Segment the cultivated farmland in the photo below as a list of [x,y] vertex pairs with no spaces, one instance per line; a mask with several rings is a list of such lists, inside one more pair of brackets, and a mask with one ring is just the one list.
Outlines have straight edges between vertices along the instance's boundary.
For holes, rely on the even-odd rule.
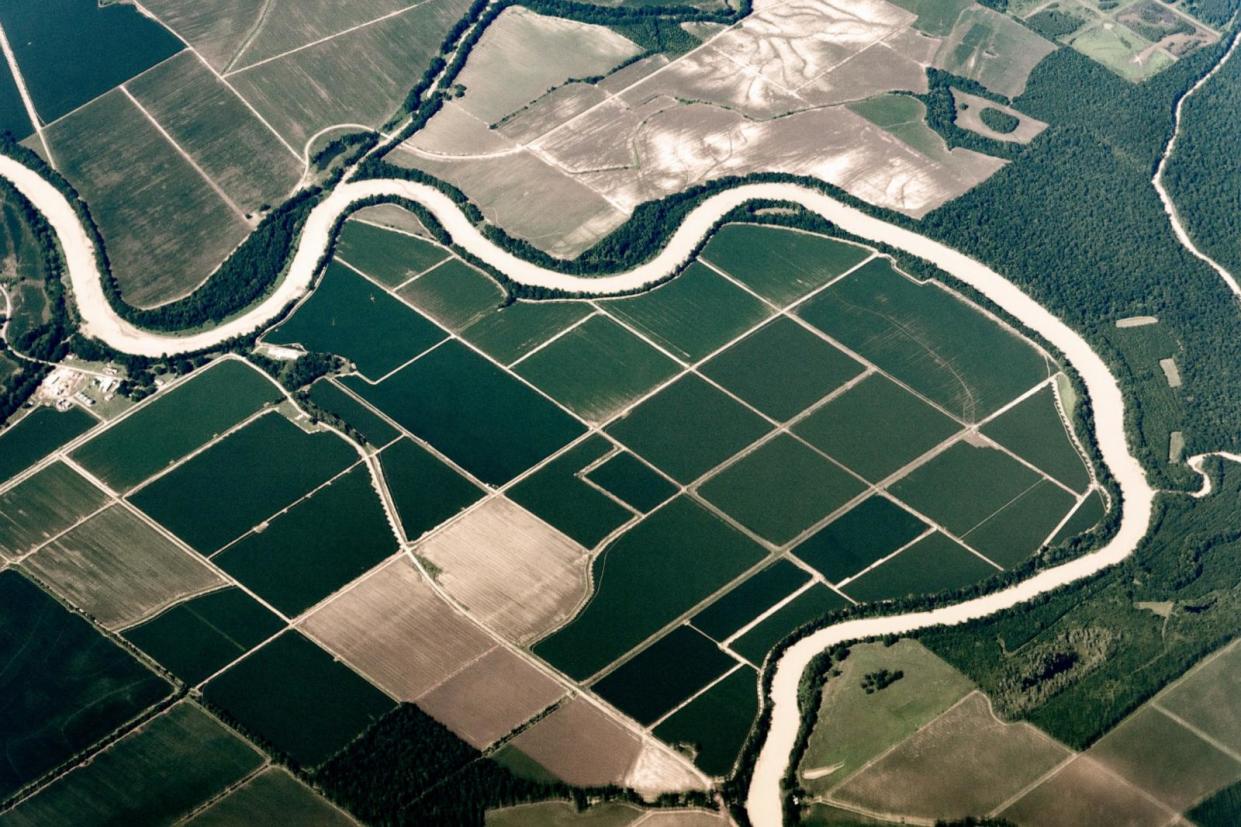
[[385,483],[391,496],[405,535],[408,539],[416,539],[479,499],[484,494],[480,489],[418,444],[408,439],[401,439],[383,450],[379,457]]
[[57,448],[81,434],[96,424],[96,420],[76,406],[62,413],[48,407],[40,407],[0,433],[0,484],[47,455]]
[[14,558],[32,550],[37,546],[53,538],[93,512],[103,507],[108,500],[104,493],[64,463],[58,462],[47,467],[0,495],[0,557]]
[[505,298],[505,291],[491,278],[457,258],[452,258],[422,274],[402,288],[398,294],[408,302],[416,306],[445,327],[455,332],[459,332],[481,318],[497,310]]
[[336,250],[337,256],[386,286],[395,288],[444,260],[448,255],[447,251],[437,245],[406,233],[382,228],[355,218],[345,223],[338,238]]
[[695,764],[708,775],[719,777],[728,776],[758,712],[757,675],[751,668],[743,667],[734,671],[665,719],[655,729],[653,733],[669,744],[678,745],[692,753]]
[[321,825],[325,827],[349,827],[355,823],[350,817],[293,777],[284,769],[270,767],[187,822],[195,827],[241,827],[258,822],[279,823],[282,819],[291,823]]
[[583,698],[577,698],[566,702],[549,715],[511,741],[511,746],[557,778],[572,784],[587,786],[623,782],[638,759],[642,746],[638,737]]

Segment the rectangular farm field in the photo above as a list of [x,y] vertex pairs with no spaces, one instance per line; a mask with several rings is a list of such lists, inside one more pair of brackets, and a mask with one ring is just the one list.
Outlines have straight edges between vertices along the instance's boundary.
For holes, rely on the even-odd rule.
[[816,584],[794,598],[750,629],[732,643],[731,648],[754,664],[761,665],[769,652],[774,646],[798,628],[835,610],[847,607],[849,603],[843,597],[821,585]]
[[216,556],[213,562],[286,615],[295,616],[396,552],[397,544],[366,465],[360,465],[271,520],[260,532],[251,533]]
[[729,224],[717,231],[701,253],[701,257],[720,268],[779,306],[786,306],[816,289],[865,260],[873,252],[863,247],[813,234],[789,229],[743,224]]
[[356,822],[282,768],[273,767],[265,770],[250,781],[231,792],[207,809],[194,816],[187,824],[197,827],[242,827],[255,824],[299,824],[320,827],[353,827]]
[[573,439],[585,429],[581,424],[548,400],[458,342],[448,342],[374,386],[351,378],[345,380],[348,386],[389,415],[409,431],[428,442],[484,482],[493,485],[503,484]]
[[238,423],[264,406],[282,397],[282,391],[265,376],[245,362],[233,359],[224,359],[198,373],[171,390],[157,396],[75,451],[72,458],[119,492],[129,489]]
[[382,471],[406,537],[412,540],[433,529],[482,497],[484,493],[480,488],[416,443],[408,439],[402,439],[383,450],[379,457]]
[[503,364],[510,364],[593,312],[589,304],[573,301],[520,301],[500,308],[480,318],[460,333],[462,337]]
[[335,353],[356,364],[359,371],[372,380],[377,380],[444,339],[446,334],[435,324],[382,289],[340,264],[331,263],[311,296],[286,322],[265,335],[265,340],[277,344],[299,344],[308,350]]
[[690,623],[718,641],[723,641],[763,612],[800,588],[811,578],[809,573],[785,559],[778,559],[775,563],[756,573],[691,618]]
[[0,484],[41,459],[95,425],[98,421],[75,406],[62,414],[49,407],[40,407],[0,433]]
[[265,414],[130,496],[132,502],[201,553],[210,554],[340,472],[359,458],[347,442],[330,432],[307,434],[278,413]]
[[612,444],[601,436],[592,435],[514,486],[508,493],[512,499],[587,548],[592,548],[611,532],[633,517],[632,513],[613,500],[589,485],[578,476],[580,471],[612,450]]
[[762,548],[684,496],[659,509],[608,546],[594,561],[595,595],[572,622],[534,646],[535,652],[575,678],[584,678],[596,672],[763,559]]
[[6,664],[0,675],[0,693],[7,700],[0,709],[0,730],[4,735],[6,760],[0,763],[0,796],[6,797],[105,736],[169,694],[171,687],[124,650],[13,570],[0,572],[0,660]]
[[325,411],[338,417],[351,428],[361,435],[367,444],[382,447],[391,442],[399,436],[399,432],[379,416],[351,396],[330,380],[324,379],[313,384],[308,392],[308,397],[312,403]]
[[1000,570],[941,533],[937,532],[918,541],[895,556],[842,587],[845,592],[860,602],[895,599],[913,595],[928,594],[961,588],[995,575]]
[[387,229],[357,220],[349,220],[344,225],[337,239],[336,255],[374,279],[389,287],[394,288],[443,261],[451,254],[441,246],[403,232]]
[[694,763],[704,772],[713,777],[724,777],[730,774],[758,713],[758,676],[752,668],[743,666],[728,675],[660,723],[653,731],[656,736],[670,745],[687,748],[692,751]]
[[31,550],[69,528],[76,522],[104,506],[108,499],[105,493],[61,461],[46,467],[0,495],[0,560],[5,557],[14,558]]
[[141,824],[172,823],[258,768],[265,761],[261,753],[195,704],[185,701],[140,726],[90,761],[62,777],[6,815],[6,824],[34,827],[49,824]]
[[719,648],[717,644],[691,627],[682,624],[593,685],[592,689],[603,698],[642,724],[650,724],[735,666],[737,662]]
[[1029,342],[933,283],[917,283],[899,274],[887,259],[877,259],[863,266],[798,308],[798,315],[965,422],[976,422],[1049,376],[1047,361]]
[[1051,387],[1047,386],[986,425],[983,431],[986,435],[1013,451],[1061,482],[1079,492],[1083,491],[1090,485],[1090,476],[1076,447],[1071,440],[1062,419]]
[[875,495],[865,500],[795,547],[793,554],[819,571],[831,582],[837,582],[854,575],[913,540],[929,528],[925,523],[886,497]]
[[620,451],[585,475],[593,482],[641,512],[648,513],[677,493],[677,486],[630,452]]
[[182,602],[139,625],[125,631],[122,635],[191,687],[212,675],[282,629],[283,621],[239,588],[229,587]]
[[506,298],[506,291],[490,277],[459,259],[453,258],[425,273],[401,289],[398,294],[442,325],[455,332],[459,332],[476,321],[496,311]]

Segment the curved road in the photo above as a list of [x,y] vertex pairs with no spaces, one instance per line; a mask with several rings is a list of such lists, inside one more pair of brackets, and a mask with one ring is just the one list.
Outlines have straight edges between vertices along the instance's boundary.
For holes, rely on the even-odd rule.
[[354,201],[376,195],[404,197],[422,204],[442,223],[457,244],[523,284],[601,295],[631,291],[664,277],[684,261],[720,216],[751,199],[795,201],[857,236],[882,242],[932,262],[982,293],[1059,349],[1084,381],[1092,402],[1102,457],[1118,482],[1124,503],[1119,530],[1105,547],[994,594],[933,611],[849,621],[818,631],[789,648],[777,664],[772,691],[773,711],[771,728],[759,756],[746,804],[752,822],[760,827],[781,823],[781,784],[800,720],[796,700],[798,679],[813,656],[834,643],[876,635],[905,632],[937,624],[962,623],[1003,609],[1116,564],[1131,553],[1148,529],[1154,494],[1139,463],[1130,453],[1125,440],[1124,403],[1120,389],[1104,363],[1078,334],[993,270],[947,246],[868,215],[810,188],[785,183],[743,185],[712,196],[692,211],[655,259],[629,271],[599,278],[558,274],[516,257],[489,242],[448,197],[433,188],[408,181],[376,180],[344,183],[311,212],[288,273],[269,297],[237,318],[209,330],[182,337],[146,332],[118,318],[104,297],[92,245],[70,204],[53,186],[15,160],[0,155],[0,172],[47,216],[64,249],[69,276],[85,332],[124,352],[153,356],[203,349],[263,326],[309,289],[317,262],[325,251],[333,222]]

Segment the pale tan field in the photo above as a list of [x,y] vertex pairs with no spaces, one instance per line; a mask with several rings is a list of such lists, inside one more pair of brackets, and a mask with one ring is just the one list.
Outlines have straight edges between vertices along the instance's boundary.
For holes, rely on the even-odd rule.
[[567,783],[583,786],[625,783],[642,749],[639,737],[583,698],[576,698],[567,702],[555,711],[516,737],[511,744]]
[[105,628],[114,629],[130,625],[150,616],[182,598],[224,585],[224,580],[191,552],[181,549],[123,506],[114,505],[63,535],[27,559],[23,565],[48,584],[70,603],[91,615]]
[[682,760],[675,756],[662,744],[652,739],[647,739],[643,744],[641,751],[627,775],[625,784],[641,793],[649,799],[667,791],[682,791],[692,789],[704,789],[708,786],[702,778],[690,770]]
[[914,817],[932,819],[953,819],[990,812],[1072,754],[1068,749],[1027,723],[1006,724],[995,718],[985,695],[976,691],[853,776],[833,792],[833,799],[877,812],[897,812]]
[[302,620],[299,628],[345,659],[381,687],[402,700],[414,700],[489,650],[495,643],[439,597],[407,558],[398,558]]
[[465,109],[459,102],[454,101],[445,105],[429,124],[402,145],[414,154],[430,157],[466,158],[516,152],[521,148],[497,130],[490,129],[487,123]]
[[567,620],[588,593],[589,554],[579,545],[505,498],[494,498],[422,544],[415,551],[441,569],[436,581],[477,619],[514,642],[523,643],[537,639]]
[[366,222],[389,228],[403,231],[426,238],[431,238],[430,234],[419,219],[410,211],[396,204],[386,203],[362,208],[353,214],[353,218]]
[[[1046,128],[1046,123],[1023,114],[1017,110],[976,95],[970,94],[953,88],[952,92],[957,111],[956,123],[963,128],[968,129],[991,139],[1019,143],[1028,143]],[[981,120],[981,112],[987,108],[993,108],[1019,118],[1020,122],[1012,132],[1000,133],[993,130]]]
[[1175,813],[1145,797],[1139,789],[1118,777],[1097,762],[1085,756],[1078,756],[1063,769],[1019,799],[997,815],[1022,827],[1053,824],[1059,827],[1092,827],[1105,824],[1122,824],[1128,827],[1153,827],[1170,823]]
[[564,691],[561,685],[521,657],[502,647],[497,647],[469,666],[420,698],[417,703],[427,712],[475,747],[483,749],[559,699]]
[[607,97],[601,86],[581,83],[571,83],[560,87],[538,98],[522,109],[514,112],[496,126],[496,131],[505,137],[517,142],[531,141],[562,123],[594,106],[601,104]]
[[467,90],[459,105],[485,123],[493,123],[572,77],[586,77],[605,74],[613,67],[641,51],[639,46],[607,27],[541,15],[520,7],[513,7],[504,11],[491,25],[471,52],[469,62],[456,80]]
[[223,70],[242,46],[255,23],[265,0],[214,0],[210,4],[198,0],[144,0],[143,6],[193,46],[214,69]]

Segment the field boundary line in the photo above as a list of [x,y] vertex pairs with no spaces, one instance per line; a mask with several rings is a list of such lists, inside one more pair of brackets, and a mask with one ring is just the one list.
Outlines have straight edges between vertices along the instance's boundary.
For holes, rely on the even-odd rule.
[[121,84],[119,88],[125,96],[131,103],[155,128],[169,145],[189,164],[217,195],[245,224],[249,225],[250,221],[245,212],[225,191],[167,131],[158,121],[150,111],[146,109],[130,91],[125,84]]
[[873,570],[878,568],[899,555],[907,549],[933,535],[939,530],[934,525],[927,525],[924,531],[886,555],[874,561],[855,573],[836,582],[836,587],[841,589]]
[[349,34],[403,14],[413,9],[426,5],[429,0],[421,0],[380,16],[363,22],[280,53],[237,68],[231,68],[220,76],[226,78],[283,58],[290,55],[325,43],[344,35]]
[[[663,714],[645,728],[653,735],[653,730],[718,684],[734,673],[744,668],[749,664],[737,654],[725,649],[717,642],[717,646],[736,662],[722,674],[697,690],[691,695]],[[696,632],[710,639],[706,634],[695,628]]]
[[247,49],[251,46],[266,24],[269,13],[274,0],[263,0],[263,3],[247,34],[221,71],[221,75],[225,74],[235,66]]
[[[775,603],[728,636],[720,643],[721,647],[731,647],[731,644],[803,594],[813,588],[816,584],[815,580],[811,579]],[[729,653],[740,654],[728,648]]]
[[[1078,758],[1079,753],[1070,749],[1069,754],[1044,773],[1023,787],[986,813],[988,817],[994,817],[1013,805],[1057,774]],[[1049,4],[1056,1],[1050,0]]]
[[12,49],[2,24],[0,26],[0,46],[14,80],[27,115],[31,122],[32,127],[37,135],[49,162],[53,168],[58,168],[44,133],[44,125],[35,107],[25,81],[15,54]]
[[[549,338],[507,365],[508,370],[514,370],[518,364],[525,361],[531,356],[550,345],[575,329],[581,326],[591,319],[603,314],[596,309],[592,311],[562,330],[554,334]],[[607,420],[611,422],[611,417]]]
[[1241,754],[1204,731],[1199,727],[1164,707],[1157,698],[1150,701],[1150,706],[1183,728],[1234,760],[1241,763]]

